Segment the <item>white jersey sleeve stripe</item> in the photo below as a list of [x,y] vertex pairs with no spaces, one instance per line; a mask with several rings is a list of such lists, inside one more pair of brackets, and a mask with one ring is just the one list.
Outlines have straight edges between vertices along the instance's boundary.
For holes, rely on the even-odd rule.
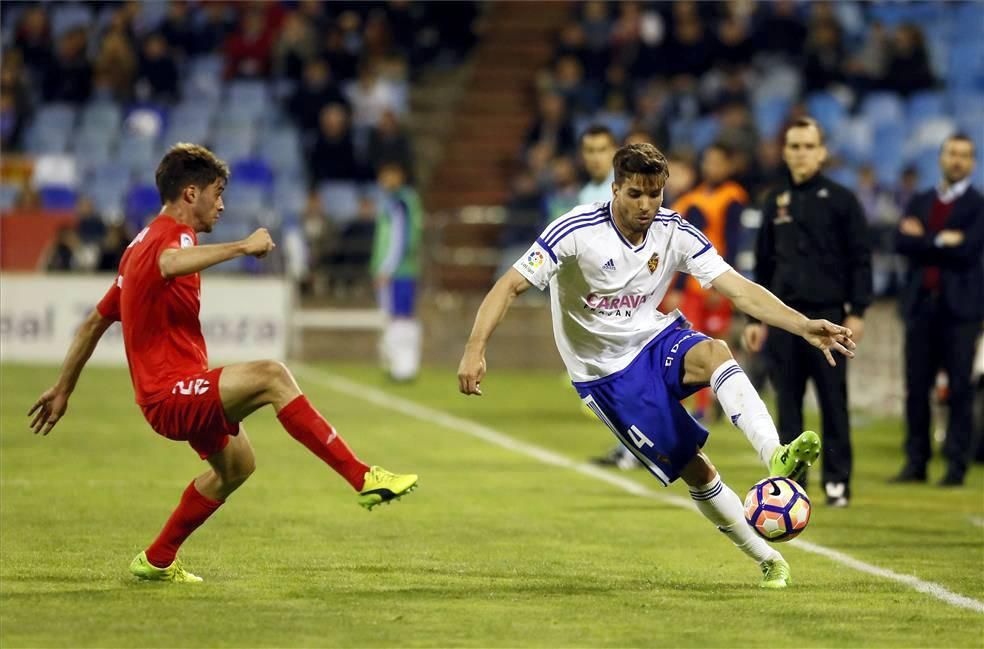
[[575,231],[584,228],[602,224],[606,224],[609,220],[608,215],[603,215],[605,216],[596,217],[592,220],[586,221],[579,221],[557,234],[551,241],[549,245],[552,247],[556,246],[562,240]]

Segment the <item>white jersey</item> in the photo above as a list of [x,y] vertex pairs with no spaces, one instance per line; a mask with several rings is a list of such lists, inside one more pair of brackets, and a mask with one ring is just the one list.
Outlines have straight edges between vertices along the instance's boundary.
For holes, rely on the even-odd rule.
[[513,267],[540,290],[551,287],[551,310],[556,344],[573,381],[577,383],[599,379],[624,369],[655,337],[682,317],[679,311],[663,314],[657,310],[676,272],[681,271],[694,275],[703,287],[731,268],[719,255],[707,238],[694,226],[669,209],[660,209],[641,244],[634,246],[625,239],[614,224],[610,201],[579,206],[550,224],[522,258]]

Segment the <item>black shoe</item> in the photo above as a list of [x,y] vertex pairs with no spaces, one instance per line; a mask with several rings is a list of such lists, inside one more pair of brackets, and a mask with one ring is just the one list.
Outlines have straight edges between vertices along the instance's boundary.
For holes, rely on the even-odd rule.
[[826,504],[830,507],[843,508],[848,506],[850,495],[845,483],[838,483],[828,482],[824,485],[826,497]]
[[942,479],[936,485],[940,487],[959,487],[964,485],[964,475],[952,471],[948,471]]
[[900,484],[909,483],[924,483],[927,481],[927,477],[925,469],[920,470],[910,465],[906,465],[899,473],[888,481],[890,483]]

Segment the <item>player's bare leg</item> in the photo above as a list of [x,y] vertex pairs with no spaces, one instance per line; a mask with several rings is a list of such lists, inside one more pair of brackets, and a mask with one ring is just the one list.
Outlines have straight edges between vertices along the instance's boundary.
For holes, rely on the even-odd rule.
[[371,467],[360,461],[325,418],[314,408],[303,394],[288,368],[283,364],[275,361],[265,360],[233,365],[223,368],[219,382],[219,392],[226,414],[230,421],[240,421],[263,406],[272,405],[281,423],[288,433],[335,470],[360,494],[360,504],[370,509],[377,504],[397,499],[414,489],[418,476],[393,474],[375,466]]
[[691,496],[701,513],[732,541],[742,551],[758,563],[764,575],[761,585],[768,588],[784,588],[789,579],[789,568],[780,554],[772,548],[747,525],[741,500],[721,479],[716,469],[707,456],[698,450],[694,457],[680,473],[681,478],[689,485]]

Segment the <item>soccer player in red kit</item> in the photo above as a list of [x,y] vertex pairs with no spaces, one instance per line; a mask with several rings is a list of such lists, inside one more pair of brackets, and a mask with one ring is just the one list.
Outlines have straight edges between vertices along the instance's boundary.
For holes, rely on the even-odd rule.
[[143,579],[195,583],[203,580],[183,569],[175,555],[186,538],[209,518],[254,470],[254,453],[241,422],[258,408],[272,404],[285,430],[342,476],[359,494],[359,503],[367,508],[404,496],[416,486],[417,475],[398,475],[362,463],[302,393],[289,370],[279,362],[264,360],[210,369],[199,319],[201,270],[242,255],[262,257],[276,246],[266,229],[260,228],[242,241],[197,246],[197,232],[210,232],[223,210],[222,194],[229,176],[228,167],[209,150],[196,144],[177,144],[165,154],[155,174],[163,206],[162,213],[136,236],[121,259],[118,277],[78,331],[67,354],[57,383],[40,397],[30,411],[32,430],[47,435],[64,414],[80,373],[103,333],[115,320],[122,323],[125,348],[137,402],[151,427],[166,438],[188,442],[212,468],[193,480],[155,541],[130,564],[131,573]]

